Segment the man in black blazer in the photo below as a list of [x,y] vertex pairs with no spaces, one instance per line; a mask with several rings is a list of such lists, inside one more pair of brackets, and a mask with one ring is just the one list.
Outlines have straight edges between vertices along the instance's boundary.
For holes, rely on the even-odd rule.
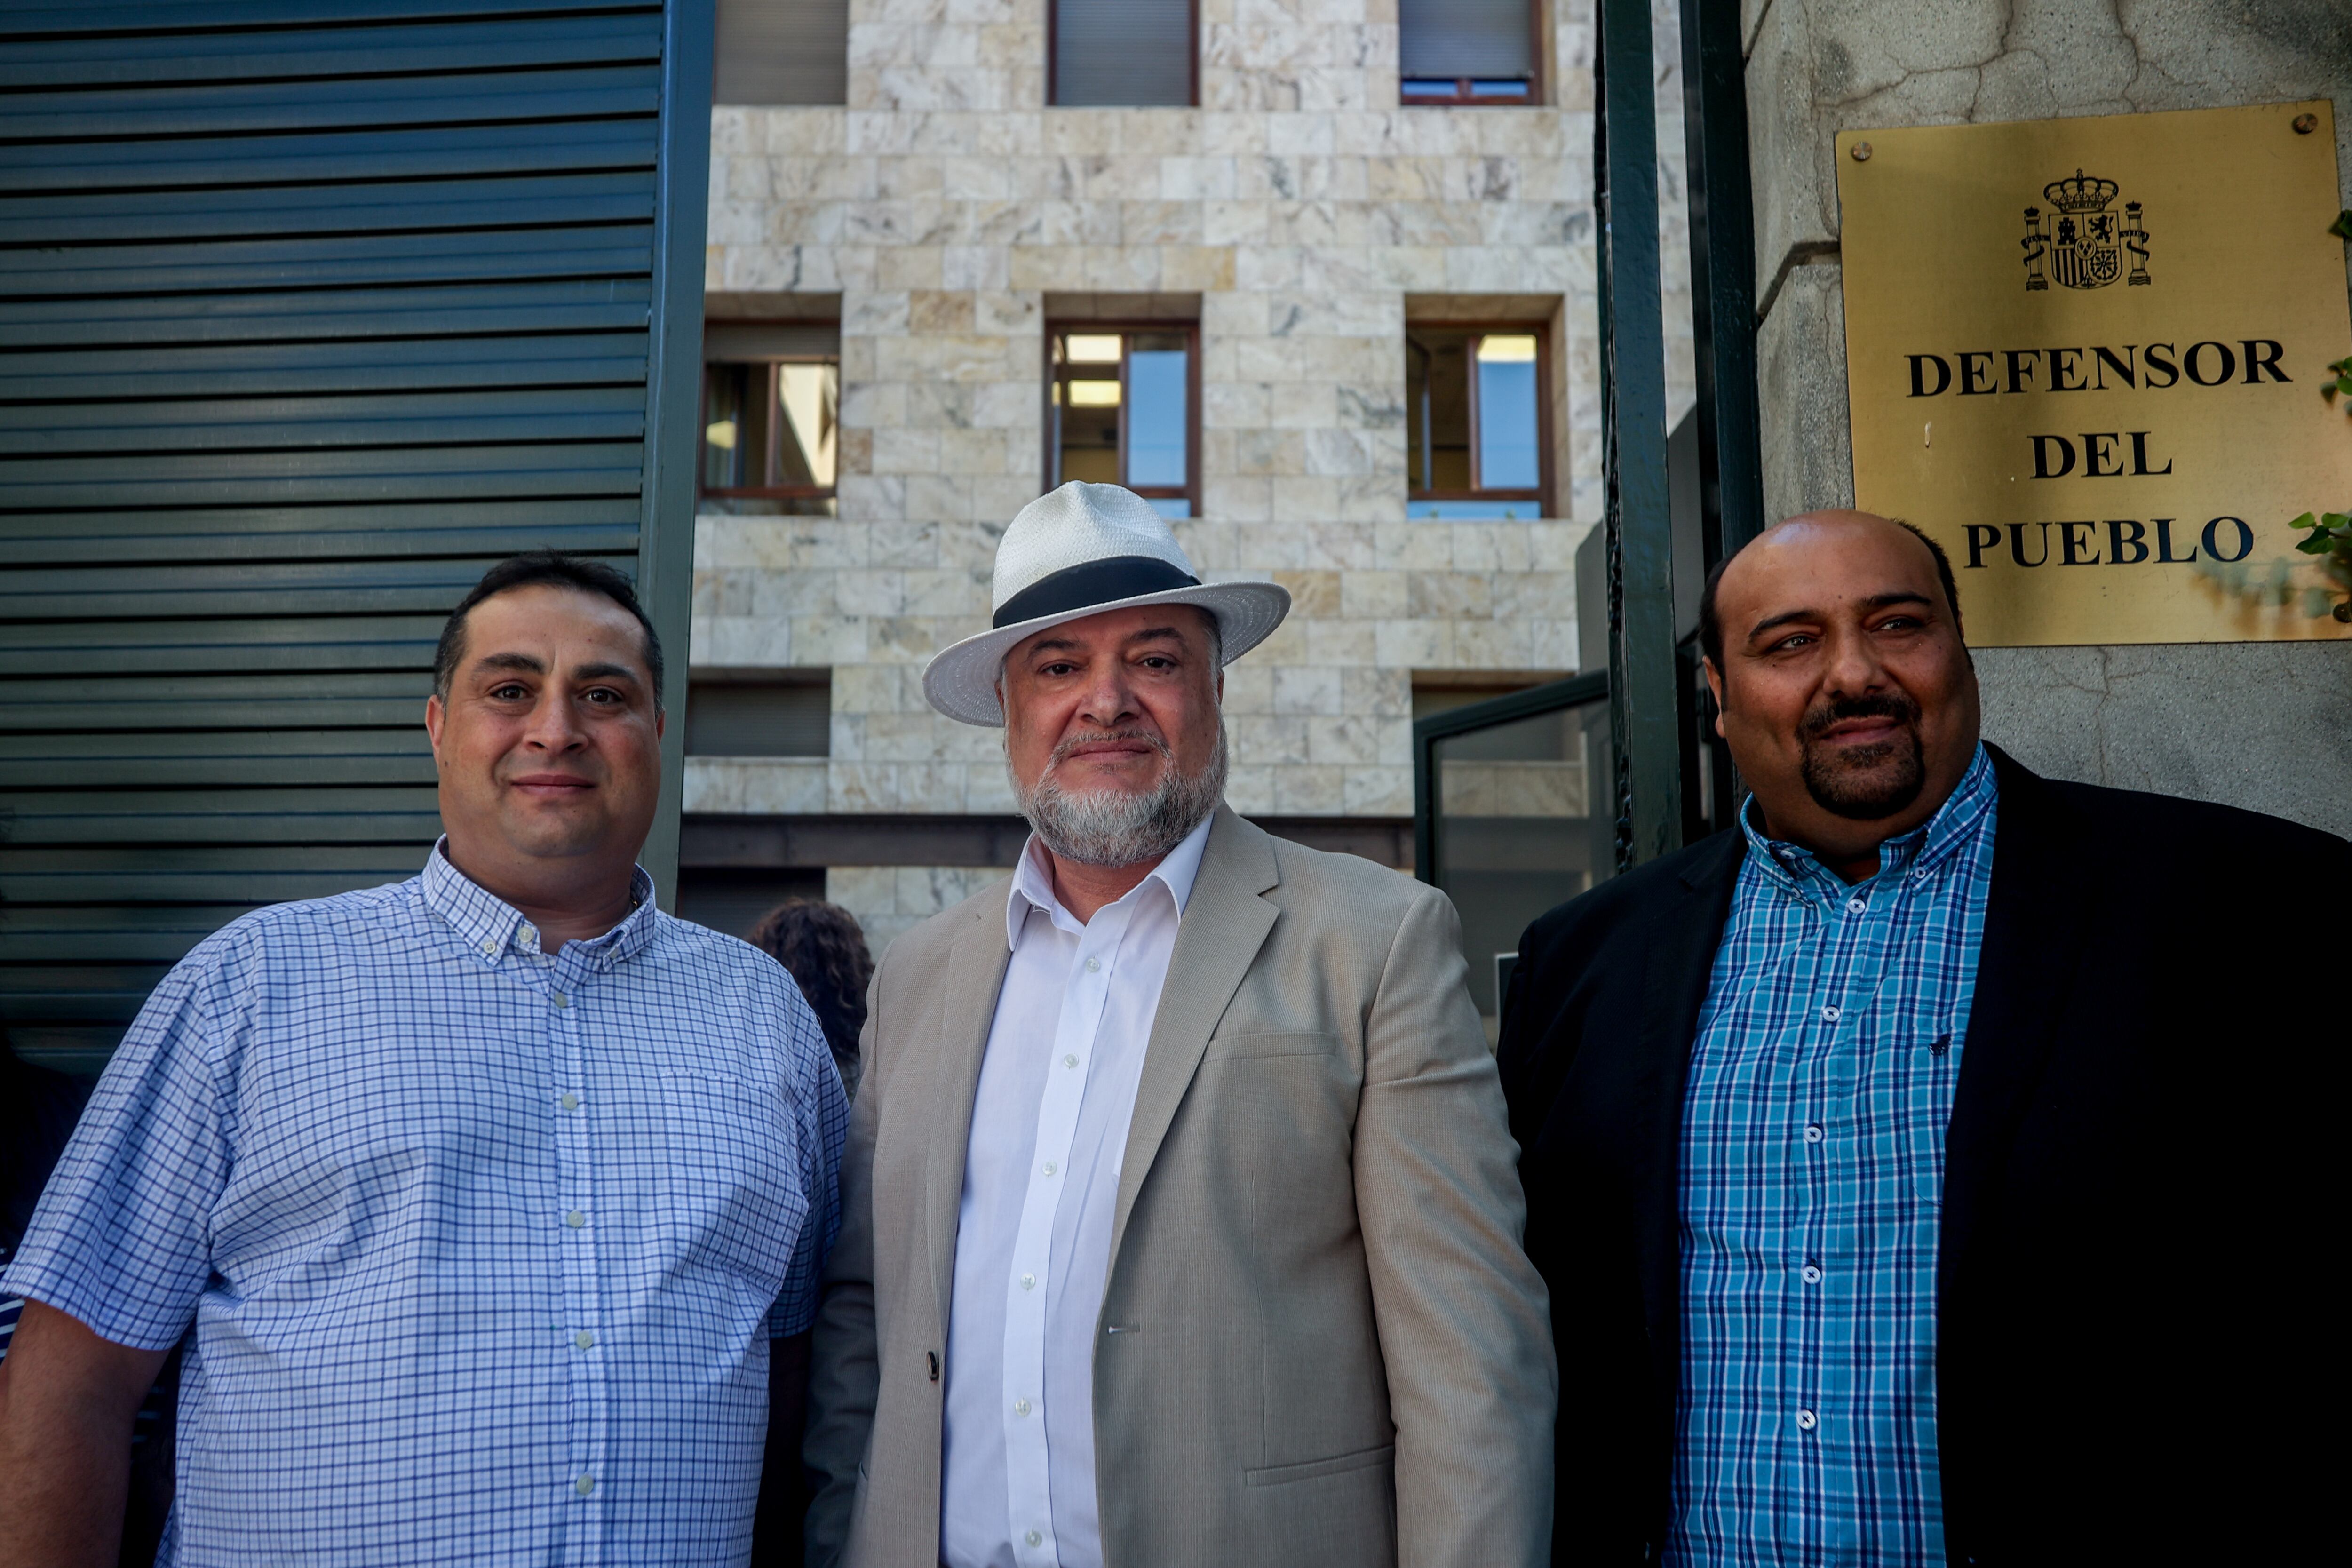
[[[2313,973],[2310,955],[2341,949],[2352,844],[2278,819],[2215,805],[2042,779],[1978,739],[1978,696],[1948,562],[1923,536],[1881,519],[1842,512],[1795,519],[1766,532],[1709,579],[1705,633],[1718,727],[1753,793],[1738,827],[1604,883],[1529,927],[1506,997],[1499,1056],[1529,1205],[1527,1247],[1549,1283],[1559,1366],[1556,1562],[2108,1563],[2288,1562],[2324,1495],[2318,1457],[2335,1451],[2340,1357],[2315,1282],[2335,1249],[2320,1216],[2343,1038],[2340,973]],[[1897,922],[1840,1005],[1787,994],[1791,974],[1810,984],[1845,919],[1877,919],[1946,834],[1951,866],[1979,866],[1973,906],[1958,871],[1934,917]],[[1830,1447],[1844,1410],[1801,1408],[1803,1384],[1873,1333],[1910,1356],[1881,1448]],[[1823,1171],[1879,1180],[1828,1258],[1804,1251]],[[1840,1277],[1851,1258],[1873,1258],[1882,1285],[1908,1225],[1923,1286],[1905,1313]],[[1886,1016],[1940,978],[1958,1007],[1945,1029]],[[1783,1118],[1774,1098],[1827,1085],[1852,1091]],[[1890,1109],[1908,1104],[1925,1134],[1888,1142]],[[1732,1365],[1690,1346],[1769,1343]],[[1950,829],[1955,811],[1983,805],[1979,840]],[[1771,1393],[1736,1421],[1722,1415],[1761,1384]]]

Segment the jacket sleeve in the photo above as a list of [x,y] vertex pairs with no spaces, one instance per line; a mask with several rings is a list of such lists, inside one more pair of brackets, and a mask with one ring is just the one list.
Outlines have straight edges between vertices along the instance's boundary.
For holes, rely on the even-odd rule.
[[1414,900],[1396,932],[1367,1022],[1365,1082],[1357,1119],[1356,1194],[1396,1434],[1395,1474],[1400,1568],[1536,1568],[1549,1558],[1557,1375],[1545,1286],[1521,1247],[1526,1208],[1496,1066],[1466,988],[1457,916],[1445,896],[1431,889]]
[[828,1263],[813,1331],[804,1458],[812,1500],[805,1526],[805,1560],[811,1568],[831,1568],[845,1557],[875,1415],[878,1374],[874,1293],[872,1171],[879,1109],[890,1076],[879,1057],[887,953],[869,985],[867,1019],[860,1041],[861,1086],[851,1108],[849,1131],[839,1163],[839,1233]]

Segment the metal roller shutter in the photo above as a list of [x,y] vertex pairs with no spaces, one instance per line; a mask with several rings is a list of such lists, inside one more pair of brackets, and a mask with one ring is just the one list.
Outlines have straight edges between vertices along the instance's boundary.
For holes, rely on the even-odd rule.
[[1195,103],[1198,33],[1196,0],[1047,0],[1051,12],[1051,103],[1066,107],[1189,106]]
[[[0,1018],[24,1056],[95,1071],[155,981],[197,940],[247,909],[410,876],[439,828],[421,711],[440,620],[489,563],[541,545],[604,558],[635,576],[669,647],[682,708],[709,119],[711,1],[155,0],[0,10]],[[669,895],[683,723],[671,724],[665,813],[646,857]]]

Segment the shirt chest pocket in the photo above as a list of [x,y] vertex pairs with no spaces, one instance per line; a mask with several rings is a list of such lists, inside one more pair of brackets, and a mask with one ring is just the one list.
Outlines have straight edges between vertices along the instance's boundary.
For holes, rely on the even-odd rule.
[[809,1204],[800,1186],[797,1141],[779,1095],[733,1079],[667,1072],[659,1079],[656,1167],[661,1173],[654,1224],[672,1268],[715,1267],[744,1279],[772,1296],[784,1281]]

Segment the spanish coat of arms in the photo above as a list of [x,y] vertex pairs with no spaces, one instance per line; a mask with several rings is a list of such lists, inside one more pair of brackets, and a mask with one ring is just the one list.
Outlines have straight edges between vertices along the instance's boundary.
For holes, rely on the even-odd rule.
[[2024,207],[2026,288],[2029,291],[2046,290],[2052,278],[2063,287],[2080,289],[2103,288],[2127,275],[2124,257],[2129,253],[2127,284],[2147,285],[2148,236],[2143,225],[2141,202],[2126,202],[2121,222],[2110,209],[2121,188],[2113,181],[2087,175],[2079,167],[2074,175],[2044,185],[2043,195],[2052,211],[2031,205]]

